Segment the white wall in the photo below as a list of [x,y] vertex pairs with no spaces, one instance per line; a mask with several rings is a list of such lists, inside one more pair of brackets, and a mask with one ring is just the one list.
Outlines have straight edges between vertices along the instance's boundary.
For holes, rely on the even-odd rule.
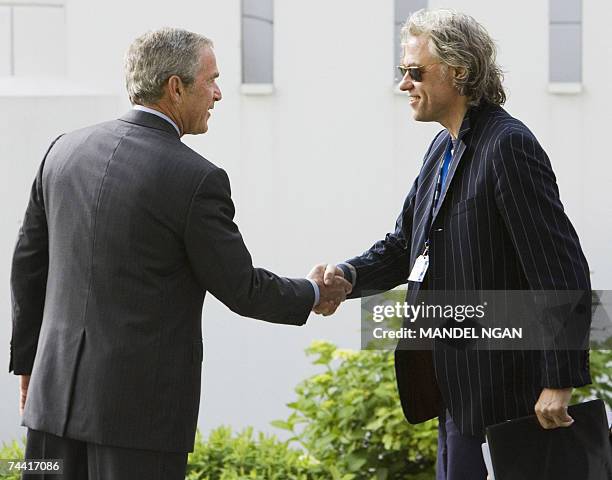
[[[304,276],[315,262],[340,260],[361,252],[391,229],[437,125],[413,123],[406,98],[393,94],[390,67],[393,63],[393,3],[389,0],[378,2],[348,0],[296,2],[285,0],[275,1],[275,94],[267,96],[245,96],[240,93],[240,0],[158,2],[106,0],[66,0],[66,66],[70,83],[59,96],[43,92],[43,86],[27,86],[28,95],[16,93],[15,83],[0,83],[0,147],[4,164],[0,208],[0,278],[4,278],[0,306],[7,319],[0,328],[0,345],[5,345],[0,361],[7,365],[10,334],[8,280],[11,253],[33,175],[52,137],[64,131],[120,115],[128,106],[123,90],[122,57],[129,43],[142,32],[165,25],[180,26],[203,33],[214,40],[224,97],[214,111],[208,134],[183,140],[229,172],[240,226],[256,264],[289,276]],[[549,95],[547,88],[547,2],[514,1],[512,8],[484,0],[430,1],[433,6],[451,6],[470,13],[480,20],[497,40],[510,94],[507,109],[530,126],[552,159],[565,207],[577,229],[591,266],[595,288],[612,288],[612,261],[609,255],[612,211],[605,195],[612,190],[612,168],[607,160],[607,124],[611,103],[608,91],[612,68],[605,53],[612,51],[611,38],[601,35],[611,22],[612,6],[584,2],[584,93],[573,96]],[[345,347],[359,348],[359,304],[346,303],[334,318],[313,317],[305,328],[280,327],[237,317],[210,297],[204,308],[205,363],[200,425],[205,431],[222,423],[273,431],[268,421],[288,414],[284,404],[293,399],[292,388],[313,370],[302,351],[314,338],[328,338]],[[5,392],[0,423],[0,441],[19,436],[16,381],[6,373],[0,376],[0,389]],[[39,89],[43,97],[31,97]]]

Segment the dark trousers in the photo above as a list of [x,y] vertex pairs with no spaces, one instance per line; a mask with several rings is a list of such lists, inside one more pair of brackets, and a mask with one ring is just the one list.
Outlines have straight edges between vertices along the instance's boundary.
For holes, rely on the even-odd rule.
[[462,435],[447,410],[439,416],[438,447],[436,474],[436,480],[486,480],[487,472],[482,453],[482,444],[485,440],[483,436]]
[[132,480],[136,479],[159,480],[184,480],[187,461],[187,453],[171,453],[106,446],[60,437],[44,432],[28,429],[25,459],[63,459],[63,475],[43,474],[24,474],[21,480]]

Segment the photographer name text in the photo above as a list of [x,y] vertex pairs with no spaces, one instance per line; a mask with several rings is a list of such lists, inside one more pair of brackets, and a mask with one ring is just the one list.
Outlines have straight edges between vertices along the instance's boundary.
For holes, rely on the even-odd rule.
[[402,328],[395,330],[389,330],[380,327],[373,329],[373,336],[377,339],[519,339],[523,338],[523,328],[503,328],[499,327],[489,328],[485,327],[479,328],[441,327],[436,328],[432,327],[428,328]]

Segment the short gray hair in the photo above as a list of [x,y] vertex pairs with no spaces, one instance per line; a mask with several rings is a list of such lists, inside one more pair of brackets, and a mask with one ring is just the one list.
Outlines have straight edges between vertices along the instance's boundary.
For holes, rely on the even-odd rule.
[[503,87],[503,73],[500,67],[496,62],[496,45],[484,27],[471,16],[448,9],[428,10],[422,9],[412,14],[403,27],[401,32],[402,44],[406,43],[409,36],[419,36],[423,35],[429,38],[429,45],[431,53],[447,66],[464,69],[464,74],[454,79],[454,84],[461,94],[469,97],[469,105],[477,105],[484,101],[496,105],[502,105],[506,99],[506,94]]
[[156,103],[163,95],[163,87],[166,81],[173,75],[179,76],[184,84],[188,85],[192,84],[200,66],[200,52],[203,47],[212,47],[212,41],[201,35],[186,30],[175,28],[163,28],[158,30],[148,32],[136,39],[130,46],[125,57],[125,74],[126,86],[130,100],[134,104],[149,104]]

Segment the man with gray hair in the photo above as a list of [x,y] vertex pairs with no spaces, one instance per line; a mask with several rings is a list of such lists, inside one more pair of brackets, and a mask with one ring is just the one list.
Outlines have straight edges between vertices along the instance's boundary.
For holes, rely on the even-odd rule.
[[[428,290],[570,290],[584,292],[583,301],[590,299],[589,269],[575,231],[564,211],[549,159],[531,131],[501,107],[505,100],[501,71],[495,60],[495,45],[483,27],[471,17],[451,10],[419,10],[408,19],[402,31],[403,57],[399,68],[403,77],[398,87],[408,94],[414,120],[439,123],[445,128],[435,136],[425,155],[423,165],[405,201],[394,230],[361,255],[325,269],[330,281],[340,272],[353,283],[352,299],[407,283],[407,303],[415,303],[419,293]],[[411,351],[406,341],[401,341],[394,354],[401,405],[408,420],[414,424],[439,416],[438,480],[485,480],[486,472],[481,450],[485,426],[535,413],[543,428],[567,427],[574,422],[566,411],[573,389],[591,382],[587,351],[490,351],[460,350],[443,343],[435,343],[432,351]],[[590,313],[590,303],[580,306]]]
[[203,302],[207,290],[237,314],[280,324],[304,325],[313,307],[341,301],[352,287],[338,276],[330,287],[323,285],[320,268],[312,271],[308,279],[288,279],[254,266],[236,224],[227,174],[179,141],[182,135],[206,133],[212,110],[222,96],[216,81],[219,74],[211,42],[203,36],[183,30],[167,28],[145,34],[132,44],[126,56],[126,84],[134,109],[119,119],[62,135],[52,143],[38,171],[14,254],[11,277],[13,316],[10,370],[20,377],[23,424],[28,427],[27,459],[63,459],[63,480],[184,479],[188,451],[193,449],[199,405],[203,348],[201,318]]

